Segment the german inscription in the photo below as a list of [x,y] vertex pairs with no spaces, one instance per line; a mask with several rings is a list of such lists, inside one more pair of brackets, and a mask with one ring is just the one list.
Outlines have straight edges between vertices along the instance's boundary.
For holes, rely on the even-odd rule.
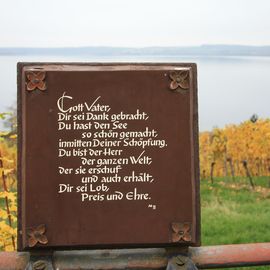
[[[155,156],[162,155],[162,150],[167,147],[167,143],[165,139],[160,137],[157,129],[149,127],[149,121],[150,115],[139,108],[131,113],[120,111],[103,102],[101,95],[94,99],[79,103],[69,94],[64,92],[57,100],[58,116],[58,132],[59,130],[58,149],[59,165],[58,170],[59,176],[74,175],[76,179],[75,184],[65,183],[60,183],[58,187],[58,191],[63,197],[67,193],[76,192],[82,202],[126,200],[131,201],[139,200],[146,201],[146,206],[156,210],[156,202],[151,202],[151,194],[136,186],[125,193],[120,189],[118,183],[123,183],[127,185],[130,183],[143,183],[146,185],[152,185],[155,181],[155,176],[149,173],[149,166],[155,161],[153,156],[148,155],[148,148],[155,148]],[[70,158],[78,160],[79,167],[65,167],[61,165],[61,160]],[[127,164],[135,167],[127,174],[122,175],[122,170]],[[127,157],[124,150],[132,147],[134,154]],[[141,130],[133,130],[133,122],[140,123]],[[76,137],[70,140],[69,131],[76,131]]]

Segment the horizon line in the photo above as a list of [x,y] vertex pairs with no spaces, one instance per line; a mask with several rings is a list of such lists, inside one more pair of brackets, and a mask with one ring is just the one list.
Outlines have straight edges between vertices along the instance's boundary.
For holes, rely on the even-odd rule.
[[251,47],[255,48],[270,47],[270,44],[264,45],[255,45],[243,44],[237,43],[239,44],[227,43],[205,43],[207,44],[191,45],[168,45],[164,46],[162,45],[132,46],[126,46],[118,45],[120,46],[112,45],[87,45],[65,46],[49,46],[45,47],[41,46],[0,46],[0,49],[19,49],[17,48],[24,49],[61,49],[65,48],[66,49],[87,48],[111,48],[132,49],[137,49],[158,48],[191,48],[212,47],[222,47],[220,46],[229,47]]

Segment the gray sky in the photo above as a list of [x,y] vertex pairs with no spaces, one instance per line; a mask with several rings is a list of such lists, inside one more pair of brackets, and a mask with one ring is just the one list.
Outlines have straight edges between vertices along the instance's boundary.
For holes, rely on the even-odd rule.
[[67,46],[160,46],[179,46],[209,44],[237,44],[260,45],[270,44],[270,22],[269,18],[270,6],[270,0],[156,0],[138,0],[134,1],[126,0],[50,0],[43,1],[32,0],[1,0],[0,27],[0,46],[36,46],[40,47]]

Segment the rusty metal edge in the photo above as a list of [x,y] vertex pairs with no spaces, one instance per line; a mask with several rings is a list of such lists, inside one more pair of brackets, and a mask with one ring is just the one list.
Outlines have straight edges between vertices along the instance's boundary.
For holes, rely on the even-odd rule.
[[[145,249],[124,249],[102,250],[53,251],[53,262],[55,269],[107,269],[162,269],[166,267],[169,258],[178,254],[187,254],[186,250],[180,249],[149,248]],[[198,247],[189,247],[188,255],[199,269],[222,268],[226,267],[249,266],[270,265],[270,243],[256,243],[254,244],[248,244],[226,245]],[[0,252],[0,270],[6,270],[25,269],[30,259],[30,254],[27,252]]]

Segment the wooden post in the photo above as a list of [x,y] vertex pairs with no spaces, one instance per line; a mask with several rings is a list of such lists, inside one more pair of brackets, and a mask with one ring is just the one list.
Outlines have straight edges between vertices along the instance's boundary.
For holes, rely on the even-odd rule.
[[231,158],[229,158],[231,157],[227,158],[228,163],[229,162],[231,174],[233,180],[235,183],[235,173],[233,163]]
[[213,185],[214,181],[213,174],[214,174],[214,170],[215,162],[212,162],[211,165],[211,169],[210,174],[211,182]]
[[251,186],[254,190],[255,186],[253,180],[248,168],[248,164],[246,160],[244,160],[242,161],[245,171],[246,171],[246,175],[248,178]]

